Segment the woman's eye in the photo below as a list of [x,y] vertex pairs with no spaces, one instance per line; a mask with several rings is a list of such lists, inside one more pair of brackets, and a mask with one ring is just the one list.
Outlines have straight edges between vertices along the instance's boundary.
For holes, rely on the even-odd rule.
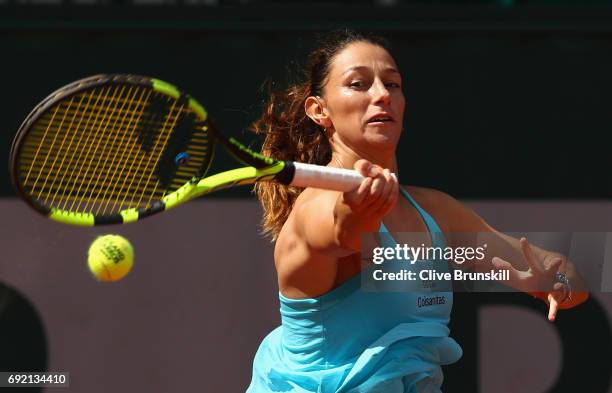
[[362,88],[364,85],[365,84],[361,81],[353,81],[350,83],[350,87],[355,88]]
[[387,88],[399,88],[400,86],[400,84],[395,82],[389,82],[385,83],[385,85]]

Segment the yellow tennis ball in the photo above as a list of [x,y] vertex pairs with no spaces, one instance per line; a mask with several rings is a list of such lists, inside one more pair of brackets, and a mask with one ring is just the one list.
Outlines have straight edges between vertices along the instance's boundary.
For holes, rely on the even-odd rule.
[[110,234],[97,237],[92,243],[89,248],[88,255],[88,266],[93,275],[100,281],[116,281],[121,279],[127,275],[133,266],[133,259],[134,255],[133,248],[129,241],[125,238],[119,235]]

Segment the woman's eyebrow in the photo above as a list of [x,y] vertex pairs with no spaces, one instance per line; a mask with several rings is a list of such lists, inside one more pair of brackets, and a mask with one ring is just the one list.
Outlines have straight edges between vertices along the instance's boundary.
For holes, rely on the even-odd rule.
[[[348,74],[349,73],[353,71],[367,71],[371,70],[371,68],[367,66],[354,66],[349,68],[345,71],[344,71],[342,75]],[[388,72],[400,74],[399,73],[399,71],[393,67],[388,67],[383,70],[383,72],[390,73]]]

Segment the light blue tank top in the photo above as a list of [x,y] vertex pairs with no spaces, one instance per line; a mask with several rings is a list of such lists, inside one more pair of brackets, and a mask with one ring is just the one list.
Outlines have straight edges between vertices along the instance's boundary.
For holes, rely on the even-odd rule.
[[[262,392],[417,392],[421,393],[438,392],[443,379],[440,365],[452,363],[459,359],[462,353],[460,346],[449,336],[448,324],[453,300],[450,287],[423,288],[419,280],[414,283],[424,290],[373,292],[361,289],[362,275],[369,274],[376,265],[372,265],[329,292],[316,298],[290,299],[279,293],[282,324],[264,339],[255,356],[252,381],[247,393]],[[417,210],[426,224],[434,246],[446,247],[444,235],[435,221],[404,189],[400,188],[402,194]],[[393,266],[416,271],[429,268],[448,269],[448,265],[439,261],[422,261],[412,264],[407,261]],[[382,224],[379,236],[383,246],[395,247],[395,240]]]

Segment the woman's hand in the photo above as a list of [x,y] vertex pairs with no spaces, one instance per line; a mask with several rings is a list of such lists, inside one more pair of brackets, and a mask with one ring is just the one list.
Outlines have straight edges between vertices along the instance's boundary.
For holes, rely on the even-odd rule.
[[520,238],[520,244],[522,253],[529,267],[527,271],[521,271],[516,269],[508,262],[498,257],[492,258],[492,263],[497,269],[509,270],[509,280],[508,284],[513,287],[533,295],[545,301],[549,307],[548,318],[551,322],[555,320],[556,315],[560,305],[569,298],[570,294],[568,285],[556,281],[556,276],[562,264],[562,258],[554,256],[547,257],[543,262],[537,259],[526,238]]
[[382,218],[393,209],[397,202],[399,193],[399,186],[397,178],[387,169],[374,164],[364,159],[360,159],[354,164],[354,168],[365,178],[357,189],[342,194],[338,197],[334,211],[336,226],[336,237],[339,243],[349,249],[360,251],[360,241],[361,233],[378,231]]
[[365,178],[357,189],[342,194],[340,202],[349,206],[352,212],[363,217],[364,221],[369,220],[374,221],[371,229],[377,231],[383,216],[390,212],[397,202],[399,191],[399,185],[396,177],[387,169],[371,163],[367,160],[361,159],[354,164],[354,169],[358,171]]

